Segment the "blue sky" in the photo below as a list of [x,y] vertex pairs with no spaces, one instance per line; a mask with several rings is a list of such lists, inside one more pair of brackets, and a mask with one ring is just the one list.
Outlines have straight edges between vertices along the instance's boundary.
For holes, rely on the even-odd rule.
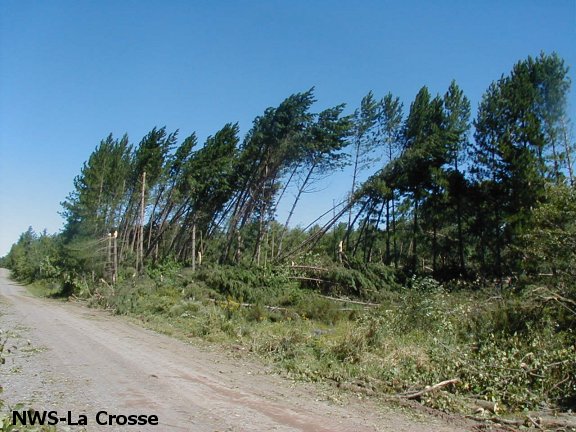
[[[370,89],[380,98],[390,91],[402,99],[406,110],[418,90],[426,84],[433,93],[443,93],[454,78],[471,101],[474,111],[489,84],[510,71],[513,64],[529,55],[555,51],[571,66],[570,76],[574,82],[576,62],[576,4],[575,0],[469,1],[399,1],[247,0],[243,1],[57,0],[1,0],[0,5],[0,257],[30,224],[37,231],[57,232],[61,229],[60,204],[73,188],[73,180],[99,141],[111,133],[118,137],[126,133],[135,144],[154,126],[165,126],[171,131],[179,128],[181,139],[196,131],[201,142],[228,122],[239,122],[242,135],[249,129],[253,118],[290,95],[316,86],[317,110],[345,102],[350,113]],[[351,180],[349,171],[327,179],[322,192],[307,196],[294,220],[304,225],[344,196]],[[573,90],[569,99],[569,113],[574,121],[576,102]]]

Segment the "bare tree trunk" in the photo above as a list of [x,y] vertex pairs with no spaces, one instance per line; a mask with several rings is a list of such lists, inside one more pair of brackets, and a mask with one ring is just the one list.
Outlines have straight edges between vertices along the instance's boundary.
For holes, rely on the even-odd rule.
[[137,216],[136,215],[136,204],[135,189],[132,189],[129,197],[127,206],[121,219],[119,228],[121,232],[120,251],[119,253],[120,257],[124,257],[127,249],[134,251],[134,240],[135,234],[133,230],[135,225]]
[[261,246],[262,240],[264,236],[265,226],[265,220],[264,222],[266,211],[266,207],[265,204],[261,210],[259,222],[258,232],[254,252],[252,258],[252,263],[255,259],[258,266],[260,265],[261,251]]
[[156,210],[160,202],[162,196],[165,190],[165,187],[161,187],[155,200],[149,220],[149,224],[148,235],[146,250],[150,250],[151,242],[152,238],[152,234],[154,223],[154,219],[156,212]]
[[314,162],[310,168],[306,177],[299,190],[290,210],[279,239],[278,242],[278,256],[282,250],[283,240],[285,235],[288,230],[289,223],[294,213],[296,207],[309,181],[316,166],[316,162]]
[[575,185],[575,178],[573,168],[573,162],[572,155],[574,151],[574,147],[570,141],[569,131],[568,130],[568,126],[565,119],[563,119],[562,122],[564,149],[566,157],[566,163],[570,181],[570,185]]
[[395,268],[398,268],[398,254],[399,256],[397,245],[396,224],[395,202],[395,199],[393,191],[392,194],[392,234],[393,244],[394,264]]
[[277,261],[282,259],[286,259],[294,254],[303,252],[309,250],[314,247],[317,243],[335,223],[347,213],[351,204],[352,203],[348,203],[329,221],[319,230],[315,232],[297,246],[286,252],[281,256],[277,258]]
[[113,276],[113,282],[116,283],[118,278],[118,255],[117,242],[118,232],[114,230],[113,237],[113,269],[114,267]]
[[192,227],[192,246],[191,244],[192,250],[192,271],[195,271],[196,267],[196,224],[195,221]]
[[[297,171],[300,165],[298,164],[297,164],[292,171],[282,190],[279,197],[278,196],[277,204],[280,203],[293,178]],[[276,206],[274,210],[276,210]]]
[[385,262],[388,266],[389,265],[391,261],[390,256],[390,245],[391,241],[390,224],[390,200],[386,200],[386,243]]
[[140,267],[137,266],[137,271],[141,272],[143,270],[144,250],[143,246],[144,244],[144,226],[145,204],[146,172],[144,171],[142,175],[141,203],[140,212],[139,240],[138,245],[138,252],[137,257],[139,254],[140,263]]
[[437,237],[437,225],[435,221],[433,223],[433,244],[432,248],[433,252],[433,260],[432,267],[433,273],[435,276],[437,269],[438,246]]
[[[353,199],[353,196],[355,192],[357,177],[358,173],[358,169],[360,154],[360,140],[356,144],[355,150],[356,150],[355,154],[354,167],[352,181],[352,185],[349,199],[349,203],[351,203]],[[348,216],[348,230],[350,230],[352,222],[352,212],[353,206],[350,206]],[[346,242],[346,246],[349,247],[348,240],[348,236]]]
[[412,253],[412,271],[416,272],[418,264],[417,246],[418,226],[418,210],[419,198],[415,192],[414,197],[414,205],[413,226],[413,230]]
[[[234,241],[235,235],[237,234],[239,221],[242,216],[242,213],[245,213],[244,209],[249,194],[249,190],[243,189],[237,197],[235,201],[234,208],[230,219],[228,228],[226,244],[222,251],[219,262],[223,263],[228,260],[229,255]],[[246,189],[249,186],[245,186]]]
[[[374,235],[370,242],[369,247],[367,254],[367,262],[372,262],[372,258],[373,248],[376,238],[376,236],[378,232],[378,228],[383,213],[384,207],[384,203],[382,203],[374,229],[375,231]],[[386,201],[387,206],[388,205],[388,201]]]
[[359,234],[353,249],[352,256],[356,257],[357,250],[361,242],[363,234],[365,238],[365,242],[367,241],[365,233],[366,229],[366,227],[373,212],[373,205],[370,205],[369,209],[361,225]]
[[[363,205],[360,210],[356,215],[349,226],[346,232],[344,240],[344,243],[348,245],[349,243],[349,239],[352,232],[353,227],[356,223],[358,219],[365,209],[369,202],[367,200]],[[349,206],[351,205],[350,203]],[[348,208],[347,211],[349,210]]]

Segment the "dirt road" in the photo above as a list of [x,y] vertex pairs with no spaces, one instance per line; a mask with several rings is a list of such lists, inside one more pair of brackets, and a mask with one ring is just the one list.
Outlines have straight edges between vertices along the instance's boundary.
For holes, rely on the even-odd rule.
[[[367,431],[426,431],[451,432],[463,429],[431,417],[416,418],[351,397],[341,403],[329,402],[316,387],[292,383],[278,376],[266,372],[265,367],[254,362],[213,350],[201,349],[143,329],[108,314],[73,304],[34,298],[27,294],[25,289],[10,281],[6,270],[0,269],[0,328],[10,337],[7,346],[16,345],[18,349],[7,356],[6,364],[0,368],[0,377],[4,392],[2,397],[10,403],[23,402],[37,410],[54,410],[64,417],[70,410],[72,420],[78,422],[80,415],[86,415],[88,431],[189,431],[193,432],[256,431],[354,432]],[[101,411],[117,415],[141,414],[158,416],[159,425],[122,426],[98,425],[95,416]]]

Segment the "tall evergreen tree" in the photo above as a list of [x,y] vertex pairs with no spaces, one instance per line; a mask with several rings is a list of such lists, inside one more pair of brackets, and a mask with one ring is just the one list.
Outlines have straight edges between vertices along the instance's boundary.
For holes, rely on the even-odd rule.
[[412,254],[410,265],[412,271],[416,271],[418,263],[418,252],[420,233],[419,211],[423,200],[427,194],[438,194],[439,169],[446,163],[448,156],[442,134],[443,116],[443,106],[441,97],[431,98],[427,87],[423,87],[416,96],[405,122],[403,132],[404,148],[399,163],[402,169],[398,182],[404,190],[409,193],[413,204],[412,211],[413,232],[412,237]]
[[[371,166],[374,161],[373,153],[378,144],[376,123],[378,118],[379,110],[378,102],[374,97],[371,90],[362,100],[359,108],[354,113],[354,131],[352,136],[353,144],[353,166],[352,181],[350,193],[351,198],[354,194],[357,187],[358,177],[361,172]],[[352,227],[352,207],[349,212],[348,221],[349,231]]]
[[74,180],[74,189],[62,204],[64,216],[66,220],[64,235],[69,239],[77,237],[95,237],[103,235],[119,224],[123,210],[125,195],[132,168],[131,148],[126,135],[120,140],[116,139],[110,134],[106,139],[101,141],[84,164],[79,175]]
[[[403,112],[403,106],[398,97],[394,97],[390,92],[379,102],[379,110],[378,121],[379,135],[385,144],[387,163],[390,164],[395,159],[400,148],[401,132]],[[390,181],[387,187],[388,195],[385,200],[386,204],[386,263],[390,263],[392,256],[395,266],[398,266],[398,257],[396,231],[396,200],[394,183]],[[392,255],[391,252],[391,238],[392,240]]]
[[[516,244],[533,210],[544,198],[546,180],[549,176],[558,177],[556,136],[553,131],[557,130],[563,114],[565,94],[569,87],[569,81],[566,75],[567,70],[555,54],[549,56],[542,54],[537,59],[529,58],[516,64],[510,75],[492,84],[484,96],[480,105],[476,122],[474,161],[475,165],[473,172],[486,193],[486,202],[490,203],[492,217],[480,234],[486,237],[483,243],[489,245],[493,255],[492,262],[498,276],[502,275],[504,253],[506,253],[506,268],[516,269],[519,264],[518,254],[513,252],[514,248],[504,247]],[[552,153],[552,168],[546,155]],[[559,105],[552,100],[560,100]]]
[[[298,162],[302,155],[302,144],[309,124],[312,119],[312,115],[309,110],[314,101],[313,89],[306,92],[295,94],[286,99],[276,108],[268,108],[262,116],[256,118],[240,149],[239,161],[235,182],[238,186],[230,214],[227,244],[222,253],[221,260],[226,261],[230,259],[230,254],[233,243],[238,239],[239,231],[249,222],[256,222],[258,226],[257,244],[261,241],[265,230],[265,225],[275,211],[277,198],[281,187],[281,180]],[[236,257],[240,250],[237,244]]]
[[457,225],[458,257],[458,263],[460,275],[465,275],[465,265],[463,221],[464,217],[463,212],[463,198],[466,188],[466,181],[464,175],[459,166],[459,159],[467,152],[468,139],[468,135],[470,127],[470,103],[455,81],[452,81],[448,90],[443,98],[445,113],[444,136],[448,146],[452,167],[448,175],[451,202],[455,202]]
[[278,243],[277,256],[282,253],[282,241],[298,203],[303,193],[307,192],[310,185],[316,181],[318,176],[322,178],[345,166],[347,156],[342,150],[349,144],[347,140],[352,126],[351,118],[347,116],[341,117],[345,105],[339,105],[328,109],[314,116],[314,120],[309,125],[303,137],[301,160],[298,165],[302,172],[302,177],[295,197]]

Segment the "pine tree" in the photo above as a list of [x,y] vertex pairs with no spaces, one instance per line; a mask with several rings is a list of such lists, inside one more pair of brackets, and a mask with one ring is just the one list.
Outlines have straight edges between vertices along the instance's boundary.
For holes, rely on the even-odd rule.
[[528,222],[532,211],[545,198],[545,185],[550,172],[557,181],[559,177],[557,134],[565,107],[564,103],[569,83],[563,63],[555,54],[548,56],[542,54],[537,59],[529,58],[516,64],[509,75],[492,84],[484,96],[480,105],[475,125],[474,173],[486,194],[485,201],[491,209],[491,219],[485,221],[482,234],[485,238],[483,243],[488,245],[493,256],[491,260],[497,276],[502,276],[504,265],[512,271],[520,265],[520,258],[514,247]]
[[[221,261],[229,261],[233,244],[240,236],[240,232],[250,221],[258,224],[256,244],[252,257],[254,259],[265,231],[265,226],[273,214],[277,206],[277,198],[282,187],[281,182],[283,177],[297,166],[302,157],[304,137],[308,126],[313,117],[309,110],[314,101],[313,89],[306,92],[295,94],[287,98],[276,108],[268,108],[262,116],[256,118],[240,149],[238,168],[234,182],[237,186],[231,207],[226,244],[221,256]],[[238,246],[234,255],[238,256]]]
[[66,223],[64,234],[69,240],[79,237],[96,237],[106,234],[112,227],[117,227],[120,221],[126,190],[132,168],[131,149],[126,135],[120,140],[116,139],[110,134],[106,139],[102,140],[84,164],[79,175],[74,180],[75,189],[62,204]]
[[[358,178],[359,174],[374,163],[374,158],[373,154],[378,144],[377,130],[376,126],[378,115],[379,106],[371,90],[362,100],[359,108],[354,113],[354,131],[352,136],[353,144],[353,166],[352,181],[350,193],[351,198],[356,191]],[[348,219],[348,229],[352,230],[352,208],[350,208]]]
[[466,181],[464,175],[459,166],[459,160],[467,151],[468,139],[468,135],[470,127],[470,103],[455,81],[452,81],[450,86],[443,99],[445,112],[444,136],[447,143],[453,168],[448,174],[448,179],[451,198],[451,202],[455,202],[457,225],[458,253],[458,264],[460,276],[462,276],[466,273],[464,252],[463,211],[463,198],[466,188]]
[[398,181],[401,189],[410,194],[413,206],[412,211],[412,254],[410,262],[411,271],[416,271],[418,264],[418,253],[420,233],[420,208],[425,197],[429,194],[438,195],[438,181],[440,168],[448,160],[448,156],[442,134],[443,116],[443,105],[440,96],[432,99],[427,88],[423,87],[416,96],[405,122],[403,132],[404,147],[403,152],[398,161],[400,175]]
[[[397,156],[401,138],[402,115],[403,106],[398,97],[394,97],[390,92],[379,102],[379,110],[378,121],[379,135],[383,141],[386,149],[387,163],[390,164]],[[389,194],[385,197],[386,209],[386,263],[391,263],[391,255],[396,267],[398,264],[398,256],[396,232],[396,202],[395,189],[392,182],[385,187]],[[392,255],[391,253],[391,238],[392,240]]]

